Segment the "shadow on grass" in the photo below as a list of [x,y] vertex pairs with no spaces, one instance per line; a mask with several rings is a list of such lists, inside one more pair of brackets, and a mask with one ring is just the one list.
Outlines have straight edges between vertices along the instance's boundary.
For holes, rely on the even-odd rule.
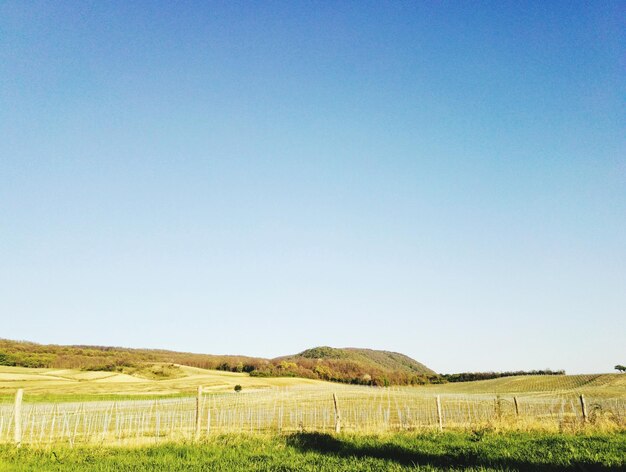
[[472,467],[484,467],[516,471],[540,471],[549,472],[572,471],[593,471],[626,470],[617,465],[617,468],[595,463],[581,462],[572,462],[567,465],[545,464],[506,457],[481,457],[473,450],[461,450],[457,447],[452,447],[444,454],[436,454],[410,449],[390,443],[382,443],[376,446],[368,445],[359,445],[332,435],[320,433],[301,433],[292,435],[288,439],[288,444],[302,452],[308,451],[348,458],[371,458],[394,462],[403,466],[425,466],[438,467],[444,470],[451,468],[461,469]]

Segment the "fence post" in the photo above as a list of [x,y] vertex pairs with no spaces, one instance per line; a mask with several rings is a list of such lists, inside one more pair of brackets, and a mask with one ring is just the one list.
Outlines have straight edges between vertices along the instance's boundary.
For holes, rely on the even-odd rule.
[[585,400],[584,395],[581,394],[580,397],[581,410],[582,412],[583,422],[587,422],[587,411],[586,404]]
[[519,416],[519,408],[518,401],[517,397],[514,396],[513,398],[515,407],[515,410],[516,416]]
[[496,397],[494,401],[494,413],[497,420],[500,420],[502,415],[502,409],[501,400],[499,395],[496,395]]
[[333,393],[333,397],[335,412],[335,431],[336,433],[340,433],[341,427],[341,421],[340,412],[338,406],[337,397],[335,393]]
[[17,447],[21,447],[22,437],[22,409],[23,389],[18,389],[15,397],[14,412],[14,440]]
[[440,432],[443,431],[443,423],[442,412],[440,396],[438,394],[436,397],[437,416],[438,420],[439,430]]
[[201,417],[202,395],[202,386],[199,386],[197,392],[196,405],[195,428],[195,439],[199,438],[201,431]]

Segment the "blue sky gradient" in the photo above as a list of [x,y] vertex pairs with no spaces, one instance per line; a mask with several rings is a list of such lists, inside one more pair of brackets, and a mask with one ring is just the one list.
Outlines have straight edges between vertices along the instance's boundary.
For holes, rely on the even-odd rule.
[[369,347],[404,352],[440,372],[549,368],[578,372],[608,371],[626,360],[626,7],[617,2],[4,2],[0,2],[0,337],[41,342],[156,347],[198,352],[278,356],[318,345]]

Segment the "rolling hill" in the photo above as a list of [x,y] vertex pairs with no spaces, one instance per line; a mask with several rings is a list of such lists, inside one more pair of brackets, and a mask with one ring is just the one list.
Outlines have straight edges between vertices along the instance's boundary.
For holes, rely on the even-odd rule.
[[362,384],[385,385],[399,384],[404,385],[413,384],[423,384],[438,381],[439,375],[424,365],[405,355],[399,353],[379,350],[354,348],[344,348],[340,349],[324,346],[306,350],[298,354],[275,359],[279,367],[296,369],[313,373],[317,378],[333,381],[344,381],[349,378],[350,383]]
[[5,366],[39,368],[76,369],[84,371],[100,371],[145,376],[150,378],[169,377],[176,375],[176,370],[159,367],[155,370],[150,370],[149,365],[167,363],[199,368],[249,374],[254,377],[298,377],[368,385],[412,385],[439,382],[441,377],[426,366],[400,353],[368,349],[319,347],[306,350],[298,354],[271,359],[234,355],[213,355],[149,349],[135,349],[116,347],[74,345],[70,346],[37,344],[31,342],[0,339],[0,365]]

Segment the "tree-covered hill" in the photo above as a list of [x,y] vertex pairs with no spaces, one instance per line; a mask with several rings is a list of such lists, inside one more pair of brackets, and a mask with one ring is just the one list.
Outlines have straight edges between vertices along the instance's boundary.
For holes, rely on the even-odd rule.
[[164,350],[123,348],[119,347],[72,345],[46,345],[29,342],[0,339],[0,365],[29,367],[68,368],[91,370],[117,371],[152,363],[170,363],[210,369],[249,373],[254,376],[292,376],[368,385],[414,385],[440,381],[440,376],[422,364],[400,353],[368,349],[319,347],[306,350],[298,354],[271,359],[234,355],[219,355],[188,353]]
[[310,372],[320,379],[362,384],[383,385],[390,385],[394,384],[407,385],[422,384],[439,381],[439,376],[429,368],[405,355],[393,352],[369,349],[349,348],[338,349],[324,346],[306,350],[298,354],[275,359],[274,363],[279,360],[278,366],[287,369]]

